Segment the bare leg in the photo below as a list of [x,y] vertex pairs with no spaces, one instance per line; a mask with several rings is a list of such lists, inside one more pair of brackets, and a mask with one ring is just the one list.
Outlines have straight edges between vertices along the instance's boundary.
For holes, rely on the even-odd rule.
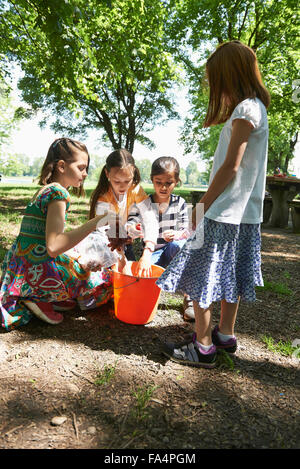
[[193,303],[194,307],[195,315],[195,330],[197,338],[197,341],[206,346],[212,345],[211,329],[212,309],[212,305],[208,308],[205,309],[200,307],[198,303],[194,301]]
[[224,300],[221,301],[221,315],[220,319],[219,328],[220,332],[226,335],[234,335],[234,327],[236,319],[240,299],[239,297],[238,303],[229,303]]

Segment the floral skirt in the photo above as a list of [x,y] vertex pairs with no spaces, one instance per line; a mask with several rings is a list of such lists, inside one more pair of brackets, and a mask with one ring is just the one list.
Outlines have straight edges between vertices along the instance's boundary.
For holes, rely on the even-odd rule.
[[195,243],[195,235],[189,239],[181,250],[173,259],[156,283],[162,290],[172,292],[182,292],[187,294],[203,308],[209,307],[212,302],[219,301],[223,299],[230,303],[237,303],[240,298],[250,302],[256,300],[255,286],[264,286],[261,271],[261,240],[259,224],[243,224],[237,225],[217,222],[204,217],[203,228],[203,243]]
[[1,325],[8,330],[28,323],[33,316],[22,303],[22,300],[53,302],[58,302],[72,299],[77,301],[81,310],[88,310],[100,306],[108,301],[113,295],[112,277],[109,271],[104,269],[96,272],[85,271],[77,261],[64,254],[60,255],[56,259],[35,265],[28,262],[25,258],[14,254],[16,246],[15,243],[7,253],[2,265],[2,274],[0,284],[0,301]]

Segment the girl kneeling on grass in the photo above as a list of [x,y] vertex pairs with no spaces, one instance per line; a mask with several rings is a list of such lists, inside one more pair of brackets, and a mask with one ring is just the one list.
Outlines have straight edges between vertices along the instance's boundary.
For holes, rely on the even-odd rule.
[[[208,189],[200,201],[204,206],[204,241],[202,248],[192,236],[180,252],[171,262],[166,270],[157,281],[159,287],[167,291],[184,291],[194,300],[195,322],[195,332],[193,338],[179,344],[167,343],[163,352],[173,360],[185,364],[211,368],[216,366],[216,354],[218,347],[234,354],[237,346],[234,328],[240,297],[248,302],[256,299],[255,286],[262,285],[260,246],[261,246],[260,225],[262,218],[266,178],[268,135],[268,125],[266,109],[270,101],[269,93],[263,85],[255,54],[252,49],[236,40],[220,45],[207,61],[206,67],[210,90],[210,99],[204,127],[224,123],[214,157],[214,161]],[[219,324],[211,331],[212,305],[213,301],[221,301],[221,316]]]
[[87,310],[108,302],[112,295],[112,285],[110,274],[105,271],[86,271],[79,262],[78,255],[72,248],[97,228],[105,219],[106,213],[95,217],[72,231],[64,232],[65,221],[70,205],[70,197],[67,188],[75,187],[80,196],[83,192],[83,183],[87,175],[89,164],[89,155],[85,145],[69,138],[61,138],[54,141],[49,150],[41,171],[39,184],[43,186],[33,197],[26,209],[17,238],[5,257],[2,267],[2,275],[0,283],[0,308],[2,320],[1,325],[8,330],[28,323],[33,314],[50,324],[59,324],[64,318],[58,311],[72,309],[78,301],[81,310]]

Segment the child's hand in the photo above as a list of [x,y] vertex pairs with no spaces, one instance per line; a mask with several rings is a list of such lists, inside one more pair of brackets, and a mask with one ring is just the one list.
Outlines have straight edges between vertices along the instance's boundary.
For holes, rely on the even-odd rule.
[[134,225],[128,225],[127,229],[128,233],[129,236],[133,239],[139,238],[143,238],[144,236],[144,235],[141,224],[139,223],[138,223]]
[[135,275],[139,277],[150,277],[151,275],[151,253],[149,250],[145,250],[138,263],[137,268]]
[[162,236],[165,241],[170,242],[174,240],[176,235],[176,231],[172,230],[167,230],[163,232]]

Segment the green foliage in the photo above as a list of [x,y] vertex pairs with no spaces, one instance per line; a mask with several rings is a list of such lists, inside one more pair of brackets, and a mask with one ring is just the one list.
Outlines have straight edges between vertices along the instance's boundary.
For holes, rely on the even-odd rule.
[[150,160],[146,159],[142,159],[137,161],[136,162],[137,166],[140,172],[141,178],[142,181],[144,182],[151,183],[151,177],[150,179],[151,172],[151,168],[152,164]]
[[[294,100],[296,81],[299,77],[298,1],[294,0],[241,0],[237,1],[219,0],[46,0],[39,2],[24,0],[0,2],[0,62],[2,73],[8,72],[8,62],[17,61],[24,75],[19,84],[23,98],[30,106],[31,113],[41,108],[45,116],[42,123],[47,124],[51,115],[57,116],[52,128],[57,132],[84,138],[88,129],[96,129],[104,142],[111,148],[127,147],[132,152],[136,141],[153,148],[153,143],[146,134],[165,120],[178,117],[173,104],[177,84],[185,82],[189,89],[190,112],[182,127],[181,138],[187,153],[193,153],[206,160],[208,172],[218,139],[221,126],[202,129],[208,101],[208,90],[205,75],[205,61],[217,44],[227,40],[240,39],[256,51],[266,86],[270,90],[272,101],[269,110],[270,137],[268,172],[278,166],[286,173],[298,138],[299,118],[299,103]],[[0,146],[2,129],[9,136],[12,120],[4,111],[0,120]],[[27,110],[15,110],[14,118],[25,117]]]
[[168,30],[172,43],[172,51],[185,66],[191,106],[190,115],[183,126],[182,139],[187,153],[195,152],[203,159],[211,160],[216,147],[220,130],[219,126],[204,130],[202,126],[208,101],[208,94],[204,66],[207,58],[218,44],[229,40],[238,39],[250,46],[256,51],[265,83],[271,94],[271,104],[269,111],[270,134],[268,171],[272,172],[278,165],[285,173],[293,156],[294,147],[297,141],[300,118],[299,106],[293,97],[295,92],[293,84],[299,77],[299,38],[297,22],[298,3],[294,0],[285,0],[278,2],[274,0],[237,1],[203,0],[173,0],[175,12],[168,24]]
[[133,410],[133,414],[137,420],[142,420],[146,419],[148,414],[147,413],[146,409],[151,398],[154,392],[157,388],[157,386],[153,385],[149,386],[149,385],[139,387],[135,392],[134,390],[133,395],[136,399],[135,404]]
[[109,2],[94,0],[46,0],[42,2],[30,2],[23,0],[17,0],[2,6],[3,29],[1,35],[5,38],[2,47],[4,52],[19,62],[25,74],[19,84],[24,99],[35,109],[41,109],[56,113],[57,118],[53,127],[55,131],[64,130],[71,134],[83,134],[87,129],[94,128],[100,131],[113,148],[127,147],[132,152],[135,140],[151,143],[144,134],[165,117],[173,117],[177,114],[172,110],[172,98],[168,92],[177,78],[176,69],[170,53],[166,51],[164,28],[167,13],[162,2],[158,0],[121,0]]
[[286,295],[292,295],[293,293],[287,286],[286,284],[282,283],[274,283],[266,281],[264,281],[264,286],[258,287],[256,287],[257,291],[271,291],[279,294]]
[[230,355],[224,350],[220,350],[222,349],[218,350],[217,359],[217,366],[221,369],[227,370],[229,371],[233,371],[235,368],[234,362]]
[[105,365],[104,369],[101,371],[99,371],[95,380],[95,385],[100,386],[105,385],[110,383],[110,382],[113,378],[115,374],[116,364],[114,365]]
[[278,353],[284,356],[300,356],[299,354],[300,350],[299,347],[293,347],[291,341],[287,341],[279,340],[276,344],[274,340],[271,336],[264,335],[262,338],[263,344],[264,342],[268,349],[269,350],[275,353]]

